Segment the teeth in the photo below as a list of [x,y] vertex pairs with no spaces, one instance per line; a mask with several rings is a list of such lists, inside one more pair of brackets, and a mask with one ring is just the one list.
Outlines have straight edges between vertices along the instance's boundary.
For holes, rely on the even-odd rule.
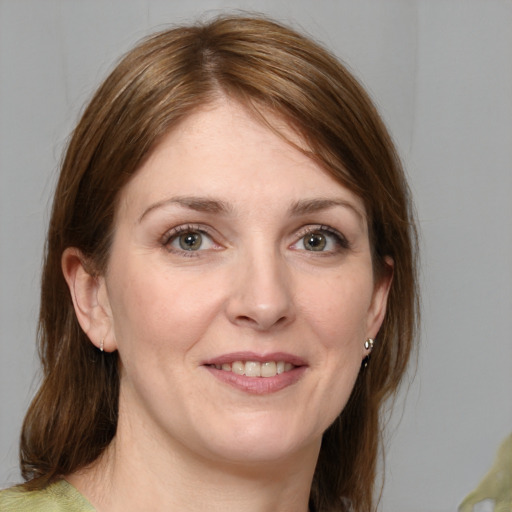
[[272,377],[276,375],[277,373],[276,363],[272,361],[270,362],[265,362],[261,364],[261,376],[264,377]]
[[231,371],[236,374],[240,375],[244,375],[245,369],[245,365],[243,362],[239,361],[236,361],[232,363],[231,367]]
[[245,372],[244,372],[246,376],[255,377],[260,377],[261,375],[261,363],[252,361],[247,361],[245,364]]
[[269,361],[261,363],[256,361],[235,361],[232,363],[217,364],[213,365],[217,370],[230,371],[236,374],[252,377],[273,377],[293,369],[294,365],[288,362],[280,361]]

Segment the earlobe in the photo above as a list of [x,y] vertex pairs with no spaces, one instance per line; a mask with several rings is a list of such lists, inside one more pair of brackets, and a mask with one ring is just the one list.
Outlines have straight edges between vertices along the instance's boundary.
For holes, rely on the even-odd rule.
[[76,315],[81,327],[94,345],[107,351],[111,344],[109,339],[112,329],[111,314],[105,287],[105,280],[103,276],[94,275],[90,270],[85,257],[77,248],[67,248],[62,255],[61,263],[63,274],[69,288]]

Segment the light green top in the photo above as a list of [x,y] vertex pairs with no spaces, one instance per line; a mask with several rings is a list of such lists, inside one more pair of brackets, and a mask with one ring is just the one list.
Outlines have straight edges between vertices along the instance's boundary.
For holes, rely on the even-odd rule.
[[95,512],[95,510],[87,500],[70,484],[64,480],[59,480],[43,489],[34,491],[25,491],[19,486],[0,491],[0,512]]

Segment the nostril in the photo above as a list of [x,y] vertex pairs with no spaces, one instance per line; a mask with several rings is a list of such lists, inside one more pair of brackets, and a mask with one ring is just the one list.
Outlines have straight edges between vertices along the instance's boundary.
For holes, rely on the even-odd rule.
[[239,325],[243,326],[256,328],[259,327],[260,323],[255,319],[249,316],[244,315],[240,315],[236,317],[235,322]]
[[277,321],[276,321],[274,325],[280,325],[286,322],[287,317],[285,316],[280,317]]
[[276,319],[274,318],[254,317],[246,315],[237,315],[235,322],[241,325],[246,325],[244,326],[255,328],[259,330],[266,330],[275,328],[286,324],[288,316],[284,315]]

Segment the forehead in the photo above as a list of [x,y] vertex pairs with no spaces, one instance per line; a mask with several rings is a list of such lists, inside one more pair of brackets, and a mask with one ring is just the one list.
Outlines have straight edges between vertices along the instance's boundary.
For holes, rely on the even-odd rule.
[[364,207],[361,200],[303,152],[308,148],[304,141],[282,118],[272,114],[258,115],[238,103],[222,98],[190,115],[161,140],[122,192],[120,204],[120,210],[128,208],[143,211],[147,204],[165,200],[170,195],[196,196],[220,198],[234,204],[257,198],[250,203],[264,205],[276,201],[296,202],[303,200],[303,196],[349,198],[364,217]]

